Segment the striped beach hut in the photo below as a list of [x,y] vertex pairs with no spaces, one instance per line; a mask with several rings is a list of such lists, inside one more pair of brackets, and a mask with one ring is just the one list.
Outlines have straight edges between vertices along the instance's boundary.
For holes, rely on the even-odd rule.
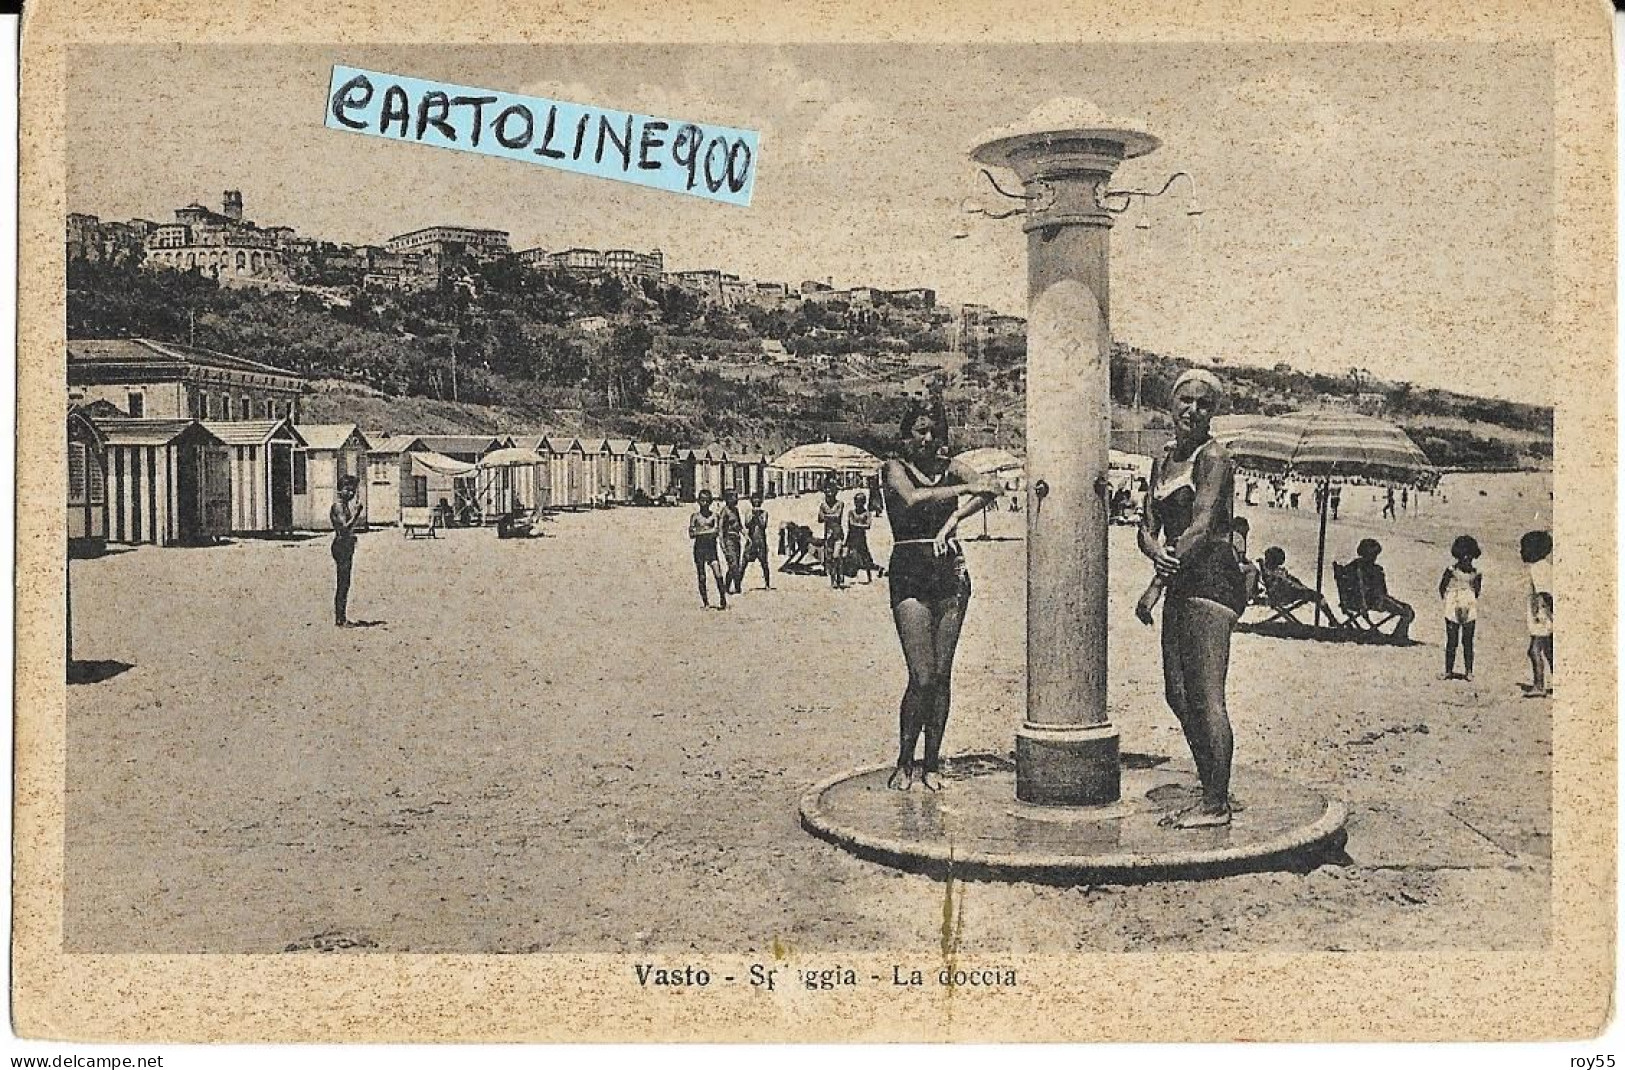
[[711,444],[701,451],[698,460],[700,486],[711,491],[714,498],[720,498],[723,490],[730,484],[731,460],[728,450],[720,444]]
[[673,452],[671,467],[671,484],[679,500],[686,502],[693,502],[701,485],[702,451],[687,447],[677,447]]
[[294,505],[293,482],[293,451],[306,445],[305,441],[286,419],[248,421],[204,421],[204,426],[224,443],[229,453],[232,504],[230,530],[235,533],[251,534],[271,532],[287,532],[293,529]]
[[546,435],[536,451],[547,457],[549,463],[550,507],[572,509],[578,508],[587,501],[584,489],[585,455],[581,442],[570,435]]
[[226,535],[231,526],[230,460],[226,445],[197,421],[178,419],[156,420],[106,420],[99,425],[106,444],[107,476],[108,541],[119,543],[169,545],[202,543]]
[[605,503],[612,477],[612,458],[610,454],[608,440],[603,438],[585,438],[579,440],[586,460],[583,482],[586,503],[595,506]]
[[664,482],[657,482],[660,460],[656,444],[652,442],[633,442],[633,449],[635,457],[633,464],[633,476],[631,487],[634,500],[653,500],[658,498],[664,490]]
[[69,554],[98,553],[106,543],[108,535],[108,512],[106,506],[106,446],[104,436],[81,406],[69,406],[66,420],[67,466],[67,531]]
[[515,468],[511,477],[511,489],[517,500],[532,508],[553,508],[552,481],[552,455],[544,435],[527,435],[511,435],[514,447],[537,455],[538,463]]
[[331,530],[330,509],[336,501],[337,481],[344,476],[355,476],[359,479],[357,499],[365,510],[368,506],[369,479],[365,478],[370,446],[364,435],[354,424],[306,424],[293,428],[306,444],[294,449],[293,460],[294,527],[303,530]]
[[609,460],[607,483],[604,489],[612,503],[626,503],[632,501],[636,475],[637,452],[634,442],[628,439],[610,438],[605,440],[606,451]]

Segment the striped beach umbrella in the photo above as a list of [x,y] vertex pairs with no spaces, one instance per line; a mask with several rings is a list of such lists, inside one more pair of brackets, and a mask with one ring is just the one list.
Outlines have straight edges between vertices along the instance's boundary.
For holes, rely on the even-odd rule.
[[[1332,483],[1370,484],[1430,490],[1438,483],[1439,472],[1399,426],[1376,418],[1346,411],[1298,411],[1265,419],[1214,436],[1225,444],[1237,469],[1262,475],[1302,479],[1320,483],[1324,491]],[[1316,576],[1317,593],[1323,586],[1328,493],[1317,493],[1319,524]],[[1317,624],[1321,610],[1316,606]]]
[[1427,491],[1438,482],[1439,472],[1402,429],[1391,423],[1362,414],[1332,410],[1295,412],[1262,420],[1215,436],[1225,443],[1237,468],[1267,476],[1283,476],[1314,481],[1415,487]]

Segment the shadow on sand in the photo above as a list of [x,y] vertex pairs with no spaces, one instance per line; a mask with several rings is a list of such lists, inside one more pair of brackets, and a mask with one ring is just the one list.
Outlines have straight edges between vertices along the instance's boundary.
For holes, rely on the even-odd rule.
[[117,676],[134,667],[134,665],[114,660],[97,660],[87,661],[75,660],[69,663],[67,670],[67,683],[71,685],[100,683]]
[[1411,638],[1401,641],[1385,633],[1326,625],[1317,626],[1276,620],[1264,622],[1240,622],[1235,627],[1236,633],[1256,635],[1268,638],[1329,643],[1400,647],[1422,645],[1417,639]]

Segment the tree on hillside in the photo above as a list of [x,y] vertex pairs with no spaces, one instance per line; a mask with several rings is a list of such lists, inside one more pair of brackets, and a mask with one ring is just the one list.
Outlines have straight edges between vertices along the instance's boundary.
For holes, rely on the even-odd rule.
[[616,326],[610,338],[601,348],[594,369],[594,387],[603,391],[609,409],[640,408],[645,402],[655,378],[648,362],[654,338],[648,327],[640,323]]

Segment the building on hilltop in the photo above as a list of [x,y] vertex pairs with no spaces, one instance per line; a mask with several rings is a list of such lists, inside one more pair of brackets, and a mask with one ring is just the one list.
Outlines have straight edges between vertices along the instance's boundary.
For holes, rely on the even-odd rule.
[[478,258],[491,258],[511,253],[507,231],[452,225],[437,225],[416,230],[392,237],[385,244],[384,249],[391,253],[420,253],[443,259],[449,256],[468,255]]
[[98,402],[110,405],[125,417],[154,419],[235,420],[297,419],[300,399],[307,381],[295,373],[239,357],[190,346],[144,339],[74,339],[67,342],[67,379],[70,402],[93,408]]
[[79,259],[94,261],[108,261],[138,259],[144,250],[149,230],[157,226],[145,220],[133,220],[125,223],[109,221],[103,222],[93,215],[70,212],[67,217],[66,243],[68,260]]
[[221,213],[196,203],[174,210],[174,223],[155,225],[145,237],[146,267],[188,271],[199,270],[227,285],[283,285],[291,280],[293,266],[284,248],[296,235],[292,227],[262,228],[243,218],[242,192],[229,190],[224,193]]

